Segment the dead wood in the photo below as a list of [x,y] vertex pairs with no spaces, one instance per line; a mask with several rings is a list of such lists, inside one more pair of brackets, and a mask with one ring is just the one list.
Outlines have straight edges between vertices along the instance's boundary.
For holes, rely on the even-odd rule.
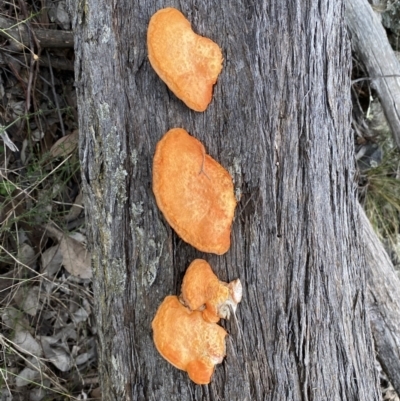
[[[29,30],[25,23],[16,23],[5,17],[0,16],[0,36],[1,36],[10,40],[10,48],[17,50],[22,50],[23,46],[29,47],[31,40]],[[74,44],[73,41],[73,32],[60,30],[46,29],[34,29],[34,33],[38,41],[41,48],[72,48]]]
[[[50,63],[47,57],[43,56],[39,57],[39,62],[40,66],[48,67],[50,66],[55,69],[61,70],[74,71],[74,64],[71,60],[54,55],[50,56]],[[0,65],[7,65],[10,63],[18,63],[21,65],[25,65],[26,61],[26,57],[17,54],[9,55],[5,52],[1,53],[0,51]]]
[[368,269],[367,279],[368,285],[368,297],[371,320],[371,325],[375,346],[376,356],[384,371],[398,394],[400,394],[400,281],[399,277],[394,268],[392,263],[379,239],[376,235],[368,219],[360,206],[361,223],[363,228],[363,237],[365,244],[365,251]]
[[[353,178],[353,145],[350,133],[350,51],[345,26],[343,1],[308,1],[301,4],[271,1],[252,4],[244,0],[234,2],[194,1],[169,1],[168,6],[176,6],[189,18],[196,32],[209,37],[222,47],[225,61],[210,107],[203,113],[193,112],[171,94],[152,69],[147,59],[146,32],[150,17],[165,2],[121,0],[112,5],[106,0],[93,0],[90,8],[97,11],[84,16],[85,8],[71,0],[70,5],[74,15],[77,93],[80,118],[80,153],[89,236],[93,258],[100,360],[99,369],[104,399],[149,400],[344,400],[379,400],[377,373],[374,368],[374,353],[366,300],[366,271]],[[151,166],[156,143],[172,127],[183,127],[204,144],[209,154],[231,172],[239,199],[230,249],[223,257],[201,253],[181,241],[165,221],[157,208],[151,188]],[[224,324],[230,334],[225,362],[217,367],[210,386],[195,386],[187,377],[160,357],[152,341],[151,322],[158,306],[166,295],[179,293],[182,277],[189,263],[196,257],[205,258],[224,282],[240,277],[244,287],[244,296],[237,313],[237,320]]]
[[[364,212],[360,206],[360,211],[368,270],[369,306],[371,313],[371,326],[378,360],[396,391],[400,395],[400,281],[387,254],[372,228]],[[346,15],[348,27],[351,34],[351,40],[354,51],[366,67],[373,86],[377,92],[396,143],[400,148],[400,65],[389,43],[384,29],[378,17],[366,0],[347,0]]]
[[392,48],[389,43],[384,29],[380,21],[367,0],[346,0],[346,15],[347,23],[351,36],[351,41],[353,49],[365,66],[371,79],[372,86],[377,92],[397,146],[400,147],[400,64],[396,57]]

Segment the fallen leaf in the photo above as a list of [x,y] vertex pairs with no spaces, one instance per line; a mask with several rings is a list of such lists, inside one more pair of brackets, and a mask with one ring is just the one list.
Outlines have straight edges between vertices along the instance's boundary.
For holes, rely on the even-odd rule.
[[24,315],[24,314],[15,308],[11,307],[6,307],[3,311],[1,316],[5,327],[9,329],[13,332],[12,341],[19,347],[20,351],[29,354],[37,356],[41,356],[43,354],[43,350],[37,340],[30,334],[29,329],[29,324]]
[[91,260],[91,255],[80,242],[72,238],[66,236],[61,239],[60,244],[60,248],[63,255],[63,266],[71,275],[79,277],[83,279],[89,279],[92,277]]
[[74,239],[80,243],[82,243],[84,246],[87,242],[86,236],[81,233],[77,231],[76,231],[69,234],[69,237]]
[[82,212],[83,210],[83,194],[81,190],[75,199],[74,203],[68,213],[65,217],[65,221],[70,222],[76,220]]
[[80,365],[87,362],[88,361],[90,356],[89,353],[83,353],[79,355],[78,355],[75,360],[76,365]]
[[19,247],[18,252],[18,260],[22,263],[29,266],[30,267],[34,268],[36,264],[36,260],[38,256],[39,255],[36,255],[34,250],[33,247],[26,243],[24,243]]
[[59,241],[60,250],[63,257],[63,267],[72,275],[84,279],[89,279],[92,277],[91,260],[91,256],[82,243],[71,237],[66,235],[60,230],[51,224],[47,224],[46,229],[48,233]]
[[102,397],[101,389],[102,388],[98,387],[94,389],[93,389],[90,394],[91,398],[95,399],[94,400],[98,399],[99,401]]
[[51,148],[50,151],[51,156],[55,158],[60,157],[65,157],[72,153],[76,148],[78,144],[79,138],[79,131],[75,130],[70,134],[60,138],[61,139],[57,140]]
[[40,372],[36,370],[32,370],[32,369],[26,367],[18,374],[16,378],[15,383],[17,387],[22,387],[31,384],[31,382],[36,382],[39,378],[40,380]]
[[43,376],[41,379],[41,383],[44,387],[39,386],[30,389],[29,397],[29,401],[42,401],[48,393],[49,391],[48,389],[50,385],[50,381],[45,379],[43,381]]
[[25,318],[23,313],[14,307],[9,306],[5,308],[4,308],[1,315],[4,325],[9,329],[13,331],[25,330],[29,327],[30,327],[28,322]]
[[43,355],[43,351],[41,346],[37,340],[26,330],[19,330],[14,333],[13,341],[23,352],[29,354],[39,357]]
[[16,152],[19,150],[18,148],[12,141],[9,137],[7,133],[4,129],[4,127],[0,125],[0,137],[3,139],[4,143],[11,151]]
[[41,341],[45,357],[60,370],[64,372],[69,370],[72,365],[71,358],[69,352],[69,350],[67,346],[63,344],[58,342],[58,340],[52,337],[41,336]]
[[59,270],[62,264],[63,256],[61,251],[59,245],[54,246],[49,248],[42,254],[41,259],[41,272],[45,274],[45,275],[49,277],[53,277]]
[[[27,366],[23,369],[20,372],[16,377],[16,387],[22,387],[32,383],[30,382],[38,382],[41,376],[41,372],[43,368],[43,366],[40,361],[38,357],[31,357],[26,360]],[[41,382],[43,385],[43,377]]]
[[39,306],[39,286],[30,286],[29,288],[26,286],[20,286],[16,292],[14,298],[15,301],[19,307],[21,309],[28,314],[32,316],[35,316],[38,310]]
[[85,309],[81,308],[80,308],[73,314],[72,318],[75,324],[86,321],[89,315],[88,314]]

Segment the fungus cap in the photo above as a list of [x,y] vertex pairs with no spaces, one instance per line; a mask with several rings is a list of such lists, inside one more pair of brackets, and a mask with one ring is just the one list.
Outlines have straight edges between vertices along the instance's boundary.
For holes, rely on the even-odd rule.
[[155,317],[152,323],[154,342],[159,353],[170,363],[177,368],[186,371],[191,379],[198,384],[208,384],[214,371],[215,365],[221,363],[226,353],[225,342],[226,331],[220,326],[216,324],[206,322],[203,318],[201,312],[197,311],[193,312],[181,304],[176,296],[167,296],[158,309]]
[[230,246],[230,232],[236,204],[232,179],[229,173],[217,162],[205,153],[205,148],[199,141],[180,128],[175,128],[167,132],[157,145],[153,163],[153,190],[157,204],[167,221],[182,239],[201,251],[220,254],[227,252]]
[[181,296],[183,303],[192,310],[197,310],[202,311],[204,319],[209,322],[218,322],[220,318],[229,319],[231,310],[235,312],[238,304],[241,300],[242,296],[242,286],[239,279],[235,280],[228,284],[219,280],[212,270],[211,266],[204,260],[200,259],[196,259],[189,266],[184,276],[181,290],[182,294]]
[[174,8],[165,8],[158,11],[151,17],[147,34],[148,53],[150,62],[153,68],[162,80],[166,83],[170,90],[190,108],[200,112],[206,109],[212,98],[212,89],[222,68],[222,53],[218,45],[211,40],[194,33],[189,22],[181,12]]

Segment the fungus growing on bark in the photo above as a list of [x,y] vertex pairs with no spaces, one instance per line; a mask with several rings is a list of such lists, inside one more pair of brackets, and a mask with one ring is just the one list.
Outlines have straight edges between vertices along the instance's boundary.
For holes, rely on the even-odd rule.
[[205,322],[200,311],[191,311],[180,303],[176,296],[167,296],[158,309],[155,317],[152,323],[154,341],[157,349],[162,356],[175,367],[182,370],[187,371],[191,380],[198,384],[209,384],[215,365],[221,363],[225,355],[225,337],[227,334],[223,328],[216,324]]
[[241,300],[242,296],[242,286],[239,279],[233,281],[228,284],[219,280],[212,270],[210,265],[204,260],[200,259],[196,259],[190,265],[187,270],[183,279],[181,293],[181,298],[185,304],[192,310],[201,310],[205,321],[217,323],[222,318],[229,319],[231,310],[235,313],[237,305]]
[[150,20],[147,35],[148,52],[150,63],[161,79],[165,82],[172,92],[190,108],[200,112],[206,109],[212,98],[212,89],[222,68],[222,53],[218,45],[211,40],[194,33],[189,22],[181,12],[173,8],[164,8],[155,13]]
[[167,132],[157,145],[153,163],[153,190],[157,204],[167,221],[182,239],[201,251],[220,254],[227,252],[230,246],[230,232],[236,204],[232,179],[229,173],[217,162],[205,153],[205,148],[198,140],[188,134],[184,129],[176,128]]

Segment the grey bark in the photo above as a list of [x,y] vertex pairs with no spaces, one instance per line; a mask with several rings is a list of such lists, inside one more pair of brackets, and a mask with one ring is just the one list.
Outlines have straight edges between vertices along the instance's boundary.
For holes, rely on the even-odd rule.
[[[80,152],[90,241],[92,245],[100,359],[99,367],[104,399],[119,400],[379,400],[372,341],[366,304],[366,280],[353,178],[353,149],[350,131],[350,55],[346,30],[343,24],[344,9],[342,1],[262,2],[255,4],[244,0],[235,2],[187,1],[118,1],[95,0],[88,2],[69,2],[74,11],[77,92],[80,117]],[[172,127],[182,127],[202,141],[209,153],[231,172],[240,198],[233,227],[231,248],[226,255],[218,256],[198,252],[178,238],[165,221],[157,208],[151,189],[151,168],[155,145],[165,132]],[[211,385],[195,386],[185,374],[161,359],[152,342],[151,321],[165,295],[178,293],[186,267],[196,256],[208,260],[220,278],[226,281],[239,277],[244,285],[244,297],[237,313],[237,321],[223,323],[229,333],[226,359],[216,370]],[[213,102],[205,113],[193,112],[171,94],[149,65],[146,49],[146,29],[150,17],[159,7],[175,6],[189,18],[196,32],[211,38],[222,47],[224,55],[224,68],[215,88]]]
[[377,92],[397,146],[400,147],[400,64],[394,53],[392,48],[388,41],[386,33],[379,19],[369,4],[367,0],[346,0],[346,15],[347,23],[351,36],[351,40],[353,49],[365,66],[371,79],[372,86]]
[[376,353],[376,357],[397,393],[400,394],[400,281],[399,277],[395,271],[391,261],[372,228],[364,212],[360,207],[361,220],[363,229],[363,236],[365,243],[365,248],[368,272],[367,278],[368,286],[368,303],[370,311],[371,321],[371,325],[374,341]]
[[[400,299],[399,291],[400,281],[389,258],[361,208],[363,233],[368,271],[368,301],[371,314],[371,325],[375,346],[377,358],[387,376],[398,394],[400,394]],[[346,0],[346,13],[347,23],[351,36],[352,46],[357,55],[367,68],[368,74],[372,79],[372,84],[378,95],[388,121],[394,139],[398,147],[400,147],[400,65],[390,45],[385,31],[378,17],[366,0]]]

